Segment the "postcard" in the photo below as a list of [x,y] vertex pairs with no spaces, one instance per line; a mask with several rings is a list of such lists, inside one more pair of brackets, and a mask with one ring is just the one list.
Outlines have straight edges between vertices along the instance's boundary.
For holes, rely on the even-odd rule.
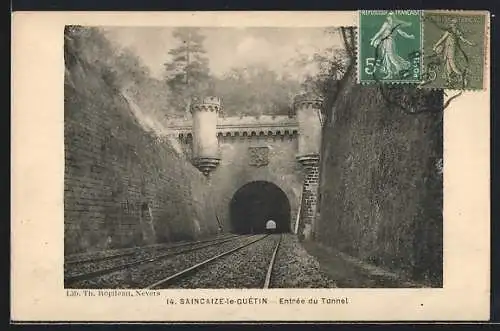
[[490,130],[490,59],[489,12],[476,11],[412,10],[361,10],[320,12],[22,12],[13,13],[12,76],[12,125],[11,314],[13,322],[284,322],[488,320],[490,310],[490,193],[489,156]]

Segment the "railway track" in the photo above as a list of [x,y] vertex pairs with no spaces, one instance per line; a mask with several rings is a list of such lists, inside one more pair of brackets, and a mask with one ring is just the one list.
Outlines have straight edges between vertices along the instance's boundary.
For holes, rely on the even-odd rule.
[[230,289],[259,288],[263,289],[276,288],[329,288],[336,287],[336,283],[321,273],[316,260],[308,255],[304,248],[298,243],[297,238],[290,234],[259,234],[255,235],[234,236],[192,243],[188,245],[177,245],[178,248],[150,258],[133,260],[113,266],[65,277],[65,287],[77,289]]
[[[204,260],[204,261],[198,263],[153,283],[147,286],[146,289],[159,289],[168,287],[191,276],[196,276],[196,272],[205,267],[209,267],[213,263],[238,252],[242,250],[258,243],[268,238],[276,238],[276,235],[271,235],[262,235],[256,239],[233,248]],[[265,277],[261,285],[262,288],[266,289],[271,287],[272,281],[273,268],[275,264],[277,255],[283,235],[279,235],[278,239],[274,243],[274,248],[267,266]]]
[[273,252],[267,271],[266,276],[263,287],[265,289],[269,288],[271,284],[271,279],[273,271],[274,265],[275,265],[277,253],[279,249],[281,242],[283,238],[283,235],[280,235],[277,243]]
[[202,243],[234,237],[239,236],[235,234],[228,234],[230,235],[217,236],[219,237],[192,242],[184,242],[176,244],[158,244],[147,246],[137,247],[129,249],[123,250],[118,251],[114,253],[101,255],[104,252],[97,252],[95,256],[88,256],[81,258],[76,257],[78,256],[70,256],[66,257],[64,264],[68,266],[85,263],[104,261],[133,255],[139,252],[150,251],[154,251],[177,248]]
[[[138,266],[144,264],[153,263],[163,259],[167,259],[187,253],[229,242],[253,236],[228,235],[230,236],[219,237],[212,239],[167,246],[162,248],[159,253],[151,256],[144,257],[140,256],[127,262],[118,260],[125,258],[129,258],[140,251],[129,252],[118,255],[114,255],[110,257],[99,257],[95,259],[87,259],[79,261],[81,263],[73,263],[73,265],[79,265],[81,269],[89,266],[84,264],[90,264],[92,270],[85,272],[65,272],[65,286],[69,287],[78,282],[88,280],[118,271]],[[102,265],[92,266],[92,263],[108,262],[113,259],[118,259],[115,263],[117,265],[108,266]]]

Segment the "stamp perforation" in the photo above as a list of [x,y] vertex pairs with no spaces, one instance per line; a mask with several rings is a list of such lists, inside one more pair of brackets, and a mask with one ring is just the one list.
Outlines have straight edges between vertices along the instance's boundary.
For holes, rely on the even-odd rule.
[[[358,73],[358,83],[365,85],[380,83],[397,85],[402,84],[419,84],[421,80],[420,78],[423,68],[421,52],[423,45],[423,40],[422,36],[423,28],[421,23],[423,14],[423,10],[401,10],[399,11],[388,10],[381,11],[377,14],[385,20],[377,24],[382,24],[378,30],[370,40],[370,46],[374,47],[376,56],[381,49],[384,59],[380,60],[376,58],[372,70],[374,79],[363,77],[363,61],[364,55],[362,42],[365,38],[363,24],[364,16],[371,15],[362,11],[358,11],[359,23],[358,62],[357,75]],[[397,54],[394,37],[398,36],[407,40],[415,39],[416,35],[403,31],[414,24],[415,17],[417,17],[418,27],[418,49],[408,53],[408,58],[403,58]],[[378,70],[388,74],[385,78],[377,79],[375,74]],[[404,78],[394,78],[393,65],[396,69],[395,73],[397,77],[402,72],[406,72],[407,76]],[[410,55],[416,52],[418,60],[418,64],[415,63],[415,58]],[[406,15],[407,19],[397,18]],[[417,74],[414,71],[418,67]],[[405,42],[401,41],[400,45]],[[408,40],[407,43],[412,44]]]
[[[358,84],[365,85],[370,85],[380,83],[387,85],[394,85],[407,84],[414,85],[418,88],[429,89],[443,89],[467,91],[484,91],[487,87],[488,70],[490,70],[490,64],[488,63],[490,47],[489,43],[490,29],[490,12],[482,10],[418,10],[420,18],[419,30],[420,34],[420,48],[419,52],[420,60],[419,66],[420,76],[418,80],[404,79],[376,79],[375,74],[373,80],[365,76],[363,71],[364,67],[363,59],[365,56],[362,42],[366,39],[366,33],[364,25],[365,16],[370,14],[369,11],[358,11],[358,23],[359,25],[357,33],[356,72]],[[471,15],[475,16],[479,15],[484,17],[484,29],[482,32],[482,38],[480,44],[483,52],[482,57],[481,87],[468,86],[465,82],[462,86],[443,86],[432,84],[426,85],[427,81],[423,78],[427,73],[427,66],[426,62],[429,51],[426,47],[426,39],[427,41],[425,15],[434,14],[470,16]],[[393,11],[388,10],[386,11],[379,11],[378,15],[385,15]],[[434,70],[450,70],[447,68],[438,68]],[[467,77],[464,73],[462,77]],[[399,13],[406,11],[402,10]],[[467,64],[467,71],[469,69]]]
[[[489,70],[488,60],[488,53],[489,49],[488,45],[489,39],[489,13],[485,11],[455,10],[424,10],[424,21],[422,25],[423,29],[424,29],[423,38],[424,45],[429,37],[425,28],[427,23],[425,17],[425,15],[437,15],[441,14],[449,17],[454,16],[484,16],[484,27],[482,39],[480,43],[483,52],[482,61],[481,83],[481,87],[472,87],[467,85],[466,79],[466,75],[462,73],[462,79],[461,86],[457,86],[441,84],[435,84],[423,81],[419,88],[428,89],[443,89],[459,91],[484,91],[486,88],[486,83],[485,79],[487,75],[487,70]],[[425,46],[423,48],[423,59],[424,71],[427,71],[426,64],[430,53]],[[445,62],[447,61],[454,62],[454,59],[449,60],[449,55],[443,55],[446,56]],[[447,32],[452,31],[452,27],[447,27]],[[441,66],[441,64],[435,67],[437,71]],[[470,69],[467,65],[465,71]],[[451,70],[447,68],[438,70]],[[451,65],[454,66],[455,62]]]

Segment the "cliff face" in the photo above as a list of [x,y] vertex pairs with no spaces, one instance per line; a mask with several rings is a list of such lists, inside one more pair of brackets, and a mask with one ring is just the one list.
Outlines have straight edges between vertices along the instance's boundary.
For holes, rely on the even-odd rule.
[[[363,86],[354,84],[355,79],[353,74],[347,81],[334,106],[334,119],[325,125],[323,135],[320,196],[320,217],[316,227],[317,240],[338,250],[418,281],[427,282],[437,286],[442,286],[442,243],[443,239],[442,196],[442,176],[440,166],[442,162],[442,112],[423,112],[419,114],[407,114],[403,110],[388,103],[377,86]],[[401,95],[414,92],[406,87],[390,92],[394,101],[418,111],[425,107],[442,107],[442,94],[431,92],[419,95],[419,104],[413,104]]]
[[[144,125],[144,120],[123,94],[111,66],[92,60],[92,44],[82,47],[81,40],[66,34],[65,55],[65,192],[64,196],[65,222],[65,253],[120,247],[126,247],[194,238],[217,232],[217,222],[209,197],[209,187],[204,176],[182,157],[177,150],[152,127]],[[74,45],[80,43],[78,50]]]

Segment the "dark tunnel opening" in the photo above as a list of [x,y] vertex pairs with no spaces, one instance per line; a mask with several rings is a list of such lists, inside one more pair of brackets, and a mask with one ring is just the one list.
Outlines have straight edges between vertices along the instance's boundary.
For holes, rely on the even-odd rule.
[[[291,210],[290,203],[285,193],[276,185],[272,183],[264,181],[256,181],[245,184],[234,195],[230,203],[230,216],[232,232],[243,234],[245,233],[290,232],[291,228]],[[275,224],[275,230],[265,228],[269,220],[273,220]]]

